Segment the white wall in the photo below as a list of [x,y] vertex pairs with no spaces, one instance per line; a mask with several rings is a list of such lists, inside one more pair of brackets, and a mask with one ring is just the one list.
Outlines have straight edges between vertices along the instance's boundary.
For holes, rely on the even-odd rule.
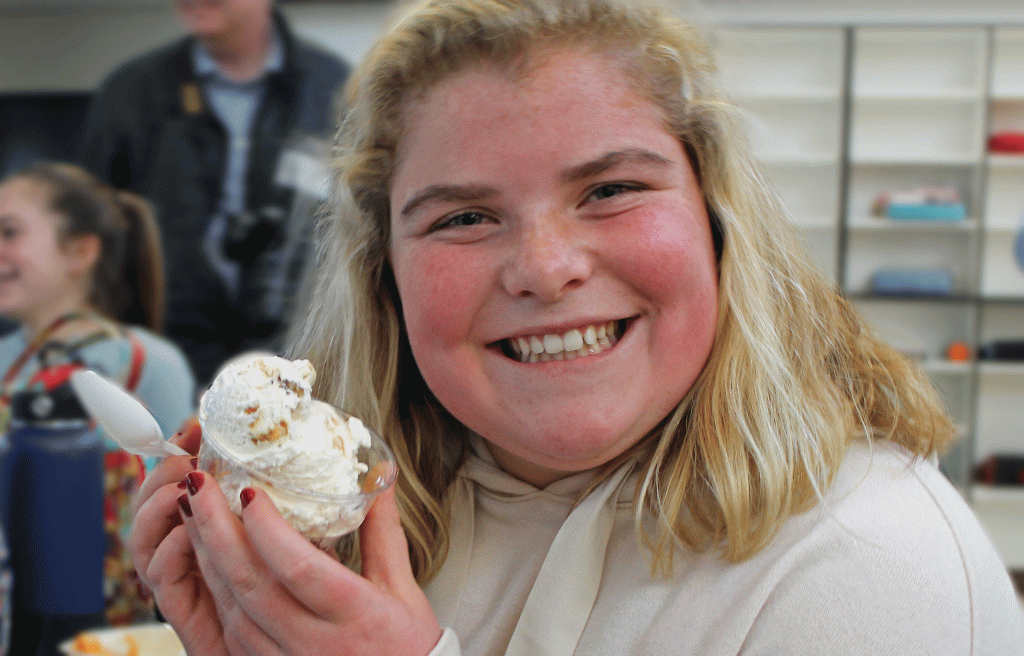
[[[41,10],[0,13],[0,92],[91,89],[116,66],[127,59],[168,41],[182,34],[182,28],[171,10],[157,7],[136,7],[89,9],[71,7],[63,10]],[[379,32],[390,18],[391,4],[378,2],[337,4],[307,4],[286,6],[284,10],[296,31],[354,63],[364,55]]]
[[1024,17],[1024,3],[1018,0],[690,0],[707,20],[713,22],[770,22],[827,24],[844,23],[877,23],[881,24],[902,23],[1019,23]]
[[[93,88],[113,67],[125,60],[181,34],[181,28],[165,0],[119,0],[106,2],[67,0],[0,0],[0,91],[76,90]],[[1024,16],[1021,0],[859,0],[856,4],[831,0],[666,0],[702,23],[765,21],[825,23],[852,22],[1019,22]],[[282,7],[296,30],[354,63],[364,55],[382,27],[390,21],[394,6],[391,2],[370,0],[347,2],[305,2]]]

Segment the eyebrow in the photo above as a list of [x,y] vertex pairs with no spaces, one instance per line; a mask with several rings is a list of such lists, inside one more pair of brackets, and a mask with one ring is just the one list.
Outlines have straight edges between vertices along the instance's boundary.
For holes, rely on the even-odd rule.
[[[663,166],[672,164],[671,160],[661,155],[642,149],[631,148],[610,152],[594,160],[564,170],[559,177],[564,182],[575,182],[595,176],[624,163],[651,163]],[[492,187],[481,185],[436,184],[428,186],[414,195],[400,210],[400,216],[405,217],[409,215],[422,205],[432,201],[445,202],[475,202],[496,196],[499,192]]]
[[400,210],[400,216],[404,217],[409,215],[422,205],[430,201],[449,202],[473,202],[496,196],[498,192],[494,188],[482,185],[465,185],[437,184],[428,186],[414,195]]
[[624,150],[612,151],[592,161],[565,170],[560,177],[564,182],[574,182],[586,179],[602,173],[624,163],[651,163],[663,166],[672,165],[672,160],[653,152],[637,148],[629,148]]

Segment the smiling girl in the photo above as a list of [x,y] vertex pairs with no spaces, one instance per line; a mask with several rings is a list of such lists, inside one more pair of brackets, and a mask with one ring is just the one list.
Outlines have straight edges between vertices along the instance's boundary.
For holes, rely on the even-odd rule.
[[57,644],[83,627],[109,623],[124,624],[151,616],[151,603],[139,596],[131,561],[123,545],[131,523],[130,503],[144,474],[141,463],[120,450],[89,422],[67,382],[72,370],[86,366],[114,379],[133,391],[152,411],[167,434],[173,431],[193,413],[194,382],[182,352],[157,334],[163,313],[162,263],[154,216],[142,198],[111,189],[74,165],[39,163],[0,182],[0,315],[16,320],[21,329],[0,340],[0,418],[0,520],[10,532],[15,581],[11,654],[56,653]]
[[[743,139],[736,110],[719,91],[709,54],[694,29],[649,6],[602,0],[438,0],[418,5],[374,47],[357,75],[340,141],[333,214],[324,235],[317,301],[293,350],[319,369],[317,394],[361,416],[388,438],[402,466],[395,493],[382,495],[338,564],[290,531],[262,491],[244,491],[241,522],[229,512],[220,490],[183,458],[168,459],[145,486],[132,547],[144,577],[192,654],[806,654],[1007,653],[1024,648],[1024,629],[1006,571],[964,501],[934,465],[934,457],[952,441],[953,428],[924,374],[879,339],[807,259],[782,207],[765,183]],[[195,450],[201,435],[194,429],[177,440]]]

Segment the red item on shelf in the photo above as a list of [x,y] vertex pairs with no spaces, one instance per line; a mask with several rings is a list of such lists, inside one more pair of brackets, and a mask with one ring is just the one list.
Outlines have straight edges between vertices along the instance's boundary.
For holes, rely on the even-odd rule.
[[988,145],[990,152],[1005,153],[1024,153],[1024,132],[1001,132],[990,135]]
[[960,340],[958,340],[951,343],[947,349],[947,360],[954,362],[963,362],[968,361],[971,357],[971,350],[967,343]]

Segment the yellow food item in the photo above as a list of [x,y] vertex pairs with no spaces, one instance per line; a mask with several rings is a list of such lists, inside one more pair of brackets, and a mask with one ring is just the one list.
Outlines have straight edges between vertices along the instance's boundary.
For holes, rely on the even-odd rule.
[[114,652],[104,646],[98,638],[87,633],[78,635],[74,640],[73,647],[79,653],[101,656],[138,656],[139,652],[138,645],[134,637],[128,635],[123,637],[127,644],[127,651],[123,652]]

